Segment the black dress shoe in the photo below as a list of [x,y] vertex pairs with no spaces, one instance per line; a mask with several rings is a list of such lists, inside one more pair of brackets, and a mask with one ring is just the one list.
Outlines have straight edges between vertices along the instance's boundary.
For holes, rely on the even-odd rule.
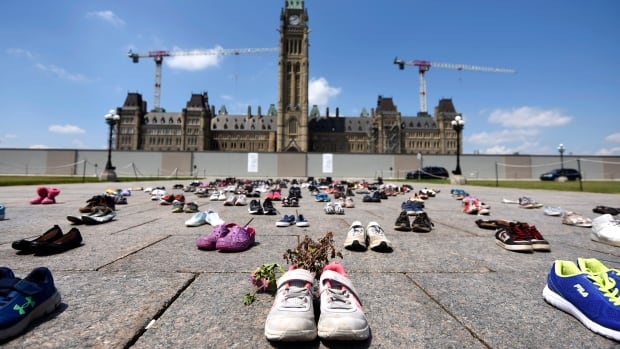
[[63,252],[72,249],[81,245],[83,240],[79,230],[74,227],[68,233],[64,235],[60,238],[56,240],[47,242],[32,242],[32,248],[35,254],[40,255],[49,255]]
[[54,241],[62,237],[63,235],[61,228],[57,225],[54,226],[37,238],[33,240],[26,240],[24,239],[12,242],[12,248],[20,251],[29,252],[33,252],[33,244],[38,243],[45,243]]

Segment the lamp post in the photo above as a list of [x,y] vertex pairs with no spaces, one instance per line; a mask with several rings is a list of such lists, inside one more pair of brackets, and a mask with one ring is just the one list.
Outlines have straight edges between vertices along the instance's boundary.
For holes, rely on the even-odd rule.
[[563,156],[563,154],[565,150],[565,148],[563,144],[559,144],[558,148],[557,148],[560,154],[561,165],[561,169],[564,169]]
[[100,180],[105,181],[117,181],[117,176],[114,167],[111,162],[112,140],[113,129],[116,124],[120,118],[115,109],[111,109],[104,117],[106,122],[109,126],[108,151],[108,156],[106,165],[100,176]]
[[464,127],[465,122],[461,115],[456,115],[456,117],[451,122],[452,126],[455,131],[457,135],[457,153],[456,151],[457,159],[456,168],[453,172],[454,175],[461,175],[460,160],[460,139],[461,133]]

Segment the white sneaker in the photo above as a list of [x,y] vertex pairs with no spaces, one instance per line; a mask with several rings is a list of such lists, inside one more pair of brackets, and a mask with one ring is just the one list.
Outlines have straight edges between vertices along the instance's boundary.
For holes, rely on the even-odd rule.
[[314,275],[308,271],[303,269],[294,269],[288,271],[277,280],[277,291],[273,305],[266,319],[264,332],[267,339],[273,341],[311,341],[316,338],[317,332],[314,315],[312,289],[313,287]]
[[616,219],[610,214],[604,214],[592,220],[592,228],[591,239],[598,242],[604,243],[615,246],[620,246],[620,220]]
[[319,337],[328,340],[366,340],[369,336],[369,327],[368,322],[357,293],[350,280],[345,273],[342,265],[335,263],[331,263],[326,266],[321,275],[319,287],[320,291],[321,312],[317,328]]
[[205,221],[212,226],[215,226],[224,224],[225,222],[224,220],[220,218],[218,213],[212,210],[207,210],[206,213]]
[[195,227],[200,226],[206,224],[206,221],[207,213],[203,211],[195,213],[190,219],[189,219],[185,221],[185,225],[189,227]]
[[367,243],[366,242],[367,238],[366,231],[360,221],[354,221],[351,225],[344,243],[344,248],[355,251],[365,251],[367,247]]
[[384,231],[378,223],[373,221],[369,223],[366,229],[366,232],[368,236],[369,244],[369,248],[375,251],[382,252],[391,252],[392,250],[391,242],[386,238]]
[[246,195],[242,194],[239,194],[236,199],[234,205],[237,206],[246,206],[247,204],[247,202]]

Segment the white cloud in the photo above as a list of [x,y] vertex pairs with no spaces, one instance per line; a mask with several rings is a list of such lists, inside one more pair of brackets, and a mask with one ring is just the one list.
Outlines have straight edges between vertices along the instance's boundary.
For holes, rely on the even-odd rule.
[[89,12],[87,13],[87,17],[93,17],[98,18],[111,24],[117,27],[123,26],[126,22],[119,17],[113,12],[109,10],[103,10],[105,11],[101,11]]
[[338,87],[331,87],[326,79],[322,77],[316,79],[311,79],[309,83],[309,106],[317,105],[321,109],[328,107],[329,99],[338,95],[339,95],[342,89]]
[[559,110],[546,110],[534,107],[526,106],[510,110],[498,110],[492,111],[489,117],[488,122],[500,124],[504,127],[518,128],[523,127],[548,127],[561,126],[570,123],[574,117],[563,115]]
[[50,125],[48,129],[49,132],[65,134],[82,134],[86,132],[82,129],[76,126],[72,125]]
[[62,79],[76,82],[80,82],[87,81],[86,77],[80,74],[75,74],[68,72],[64,69],[60,67],[53,65],[45,65],[40,63],[36,63],[35,67],[43,72],[50,73]]
[[483,132],[472,135],[466,138],[469,143],[483,145],[495,145],[516,142],[526,142],[536,137],[540,134],[540,131],[535,129],[514,129],[512,130],[501,130],[493,132]]
[[603,148],[596,152],[596,155],[620,155],[620,147],[614,147],[610,148]]
[[30,51],[19,48],[9,48],[5,51],[13,56],[20,58],[26,58],[30,60],[34,59],[33,58],[33,54]]
[[49,146],[41,144],[33,144],[35,145],[30,145],[29,148],[32,149],[48,149],[49,147]]
[[620,133],[616,133],[608,135],[605,139],[607,142],[620,143]]
[[10,139],[14,139],[17,138],[17,135],[13,134],[6,134],[5,133],[4,138]]
[[222,50],[222,47],[216,47],[216,48],[205,50],[182,50],[178,48],[175,48],[171,51],[176,51],[183,52],[183,54],[164,58],[164,62],[171,68],[192,71],[196,71],[218,66],[224,56],[217,52]]

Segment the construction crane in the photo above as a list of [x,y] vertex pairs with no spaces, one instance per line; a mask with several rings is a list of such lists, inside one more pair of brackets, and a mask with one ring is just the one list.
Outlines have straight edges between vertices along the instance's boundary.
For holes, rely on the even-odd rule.
[[393,63],[399,66],[400,71],[404,69],[406,65],[418,67],[419,79],[420,108],[422,113],[427,113],[426,94],[426,88],[425,73],[432,67],[450,69],[464,71],[462,70],[495,73],[516,73],[516,71],[512,69],[485,67],[471,65],[434,62],[423,60],[418,60],[406,61],[396,58],[395,58]]
[[138,63],[141,58],[153,58],[155,62],[155,76],[153,108],[154,111],[163,111],[160,107],[161,83],[162,68],[163,58],[173,56],[185,56],[208,55],[214,55],[218,56],[225,55],[235,55],[246,54],[265,53],[276,52],[280,49],[276,47],[277,48],[255,48],[225,49],[221,48],[206,50],[191,50],[187,51],[183,50],[178,50],[168,51],[164,50],[150,51],[144,54],[136,53],[131,50],[128,53],[128,57],[132,59],[133,63]]

